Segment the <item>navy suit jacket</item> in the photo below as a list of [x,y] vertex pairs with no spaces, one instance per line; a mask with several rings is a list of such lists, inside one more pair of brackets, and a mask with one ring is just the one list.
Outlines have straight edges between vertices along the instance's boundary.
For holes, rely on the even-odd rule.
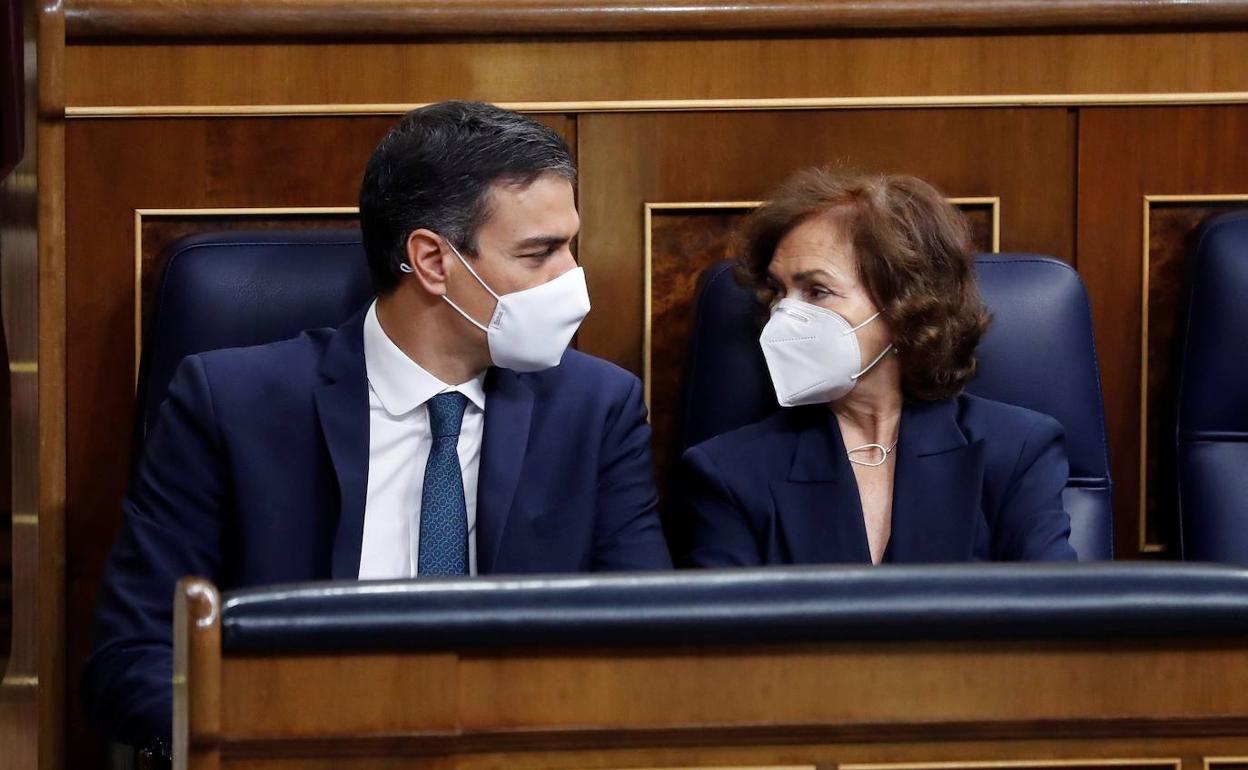
[[[959,562],[975,560],[1075,560],[1069,541],[1070,521],[1060,499],[1069,474],[1061,426],[1052,418],[1029,410],[965,394],[953,400],[905,403],[896,450],[891,536],[885,553],[885,562]],[[823,405],[784,410],[755,424],[715,437],[686,451],[681,485],[687,509],[694,520],[693,564],[707,566],[871,562],[858,488],[834,414]]]
[[[172,602],[176,581],[187,575],[205,576],[224,588],[295,581],[357,578],[360,562],[369,458],[368,394],[361,313],[339,329],[313,330],[287,342],[190,356],[177,369],[125,499],[123,526],[106,567],[97,605],[95,648],[83,676],[83,697],[89,712],[117,737],[135,744],[171,734]],[[479,474],[476,533],[479,574],[661,569],[672,566],[659,521],[642,387],[636,377],[606,362],[569,350],[559,367],[528,375],[492,368],[485,379],[486,406]]]

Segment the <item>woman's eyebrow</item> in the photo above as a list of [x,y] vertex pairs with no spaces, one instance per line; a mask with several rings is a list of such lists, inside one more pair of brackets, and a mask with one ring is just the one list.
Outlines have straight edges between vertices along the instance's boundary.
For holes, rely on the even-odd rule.
[[797,282],[803,282],[821,278],[826,279],[837,280],[836,276],[830,272],[821,268],[794,272],[791,277],[792,281]]

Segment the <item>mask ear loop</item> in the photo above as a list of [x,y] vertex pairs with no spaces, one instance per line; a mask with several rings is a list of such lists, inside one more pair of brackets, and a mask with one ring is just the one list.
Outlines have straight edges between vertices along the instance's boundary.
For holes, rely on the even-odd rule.
[[[443,237],[442,240],[446,243],[468,271],[474,278],[497,302],[501,301],[501,297],[486,284],[449,239]],[[488,327],[475,320],[445,294],[441,298],[466,320],[488,335]],[[406,274],[411,274],[415,272],[409,263],[403,262],[400,266],[400,271]]]
[[[872,362],[856,374],[851,375],[850,379],[855,381],[873,369],[884,357],[889,351],[893,349],[893,345],[889,343]],[[881,310],[876,313],[857,325],[844,332],[841,336],[844,336],[855,333],[879,317]]]
[[893,349],[893,345],[891,343],[881,351],[881,352],[869,365],[856,374],[850,376],[850,380],[856,380],[867,373],[883,359],[888,352]]

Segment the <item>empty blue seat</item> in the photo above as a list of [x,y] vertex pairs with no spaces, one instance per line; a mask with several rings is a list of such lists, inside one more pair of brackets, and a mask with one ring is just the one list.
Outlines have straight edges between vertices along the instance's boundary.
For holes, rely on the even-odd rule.
[[1212,218],[1199,230],[1191,256],[1188,315],[1183,337],[1176,427],[1181,548],[1184,559],[1220,561],[1248,564],[1248,210]]

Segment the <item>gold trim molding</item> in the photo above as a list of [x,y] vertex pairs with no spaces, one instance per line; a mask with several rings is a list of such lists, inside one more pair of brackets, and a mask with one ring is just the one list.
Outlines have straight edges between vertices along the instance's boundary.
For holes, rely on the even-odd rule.
[[1205,757],[1203,760],[1203,770],[1212,770],[1220,765],[1248,765],[1248,756],[1233,756],[1229,757]]
[[[644,400],[648,411],[651,405],[652,353],[653,273],[652,269],[653,251],[652,237],[654,212],[671,211],[751,210],[761,205],[763,201],[725,201],[687,202],[644,202],[644,259],[642,376]],[[1000,218],[1001,202],[999,196],[947,197],[948,202],[955,206],[987,206],[991,208],[992,226],[991,245],[992,253],[1000,253]]]
[[143,208],[134,210],[134,321],[135,381],[137,385],[142,345],[142,281],[143,277],[142,252],[143,245],[142,232],[144,218],[239,217],[290,216],[337,216],[358,214],[358,207],[347,206],[343,207],[237,207],[215,208]]
[[[526,113],[607,113],[662,112],[939,108],[1127,106],[1238,104],[1248,103],[1248,92],[1168,93],[1016,94],[778,98],[669,99],[665,100],[613,100],[498,102],[500,107]],[[78,105],[65,107],[65,117],[70,119],[113,118],[356,116],[399,115],[428,103],[327,103],[323,104],[189,105]]]
[[1168,549],[1164,543],[1148,543],[1146,528],[1147,497],[1148,417],[1148,369],[1150,265],[1150,251],[1151,213],[1153,204],[1196,203],[1225,203],[1248,202],[1248,194],[1161,194],[1143,196],[1143,213],[1142,222],[1143,234],[1142,265],[1140,373],[1139,476],[1138,535],[1138,548],[1141,553],[1165,553]]
[[1113,768],[1128,767],[1151,767],[1180,769],[1182,764],[1181,758],[1099,758],[1097,759],[1049,759],[952,762],[948,761],[921,763],[890,763],[842,764],[838,766],[838,770],[1019,770],[1027,768],[1042,770],[1050,768],[1099,767]]
[[10,676],[3,679],[0,683],[0,687],[25,688],[33,688],[38,686],[39,681],[37,676]]

